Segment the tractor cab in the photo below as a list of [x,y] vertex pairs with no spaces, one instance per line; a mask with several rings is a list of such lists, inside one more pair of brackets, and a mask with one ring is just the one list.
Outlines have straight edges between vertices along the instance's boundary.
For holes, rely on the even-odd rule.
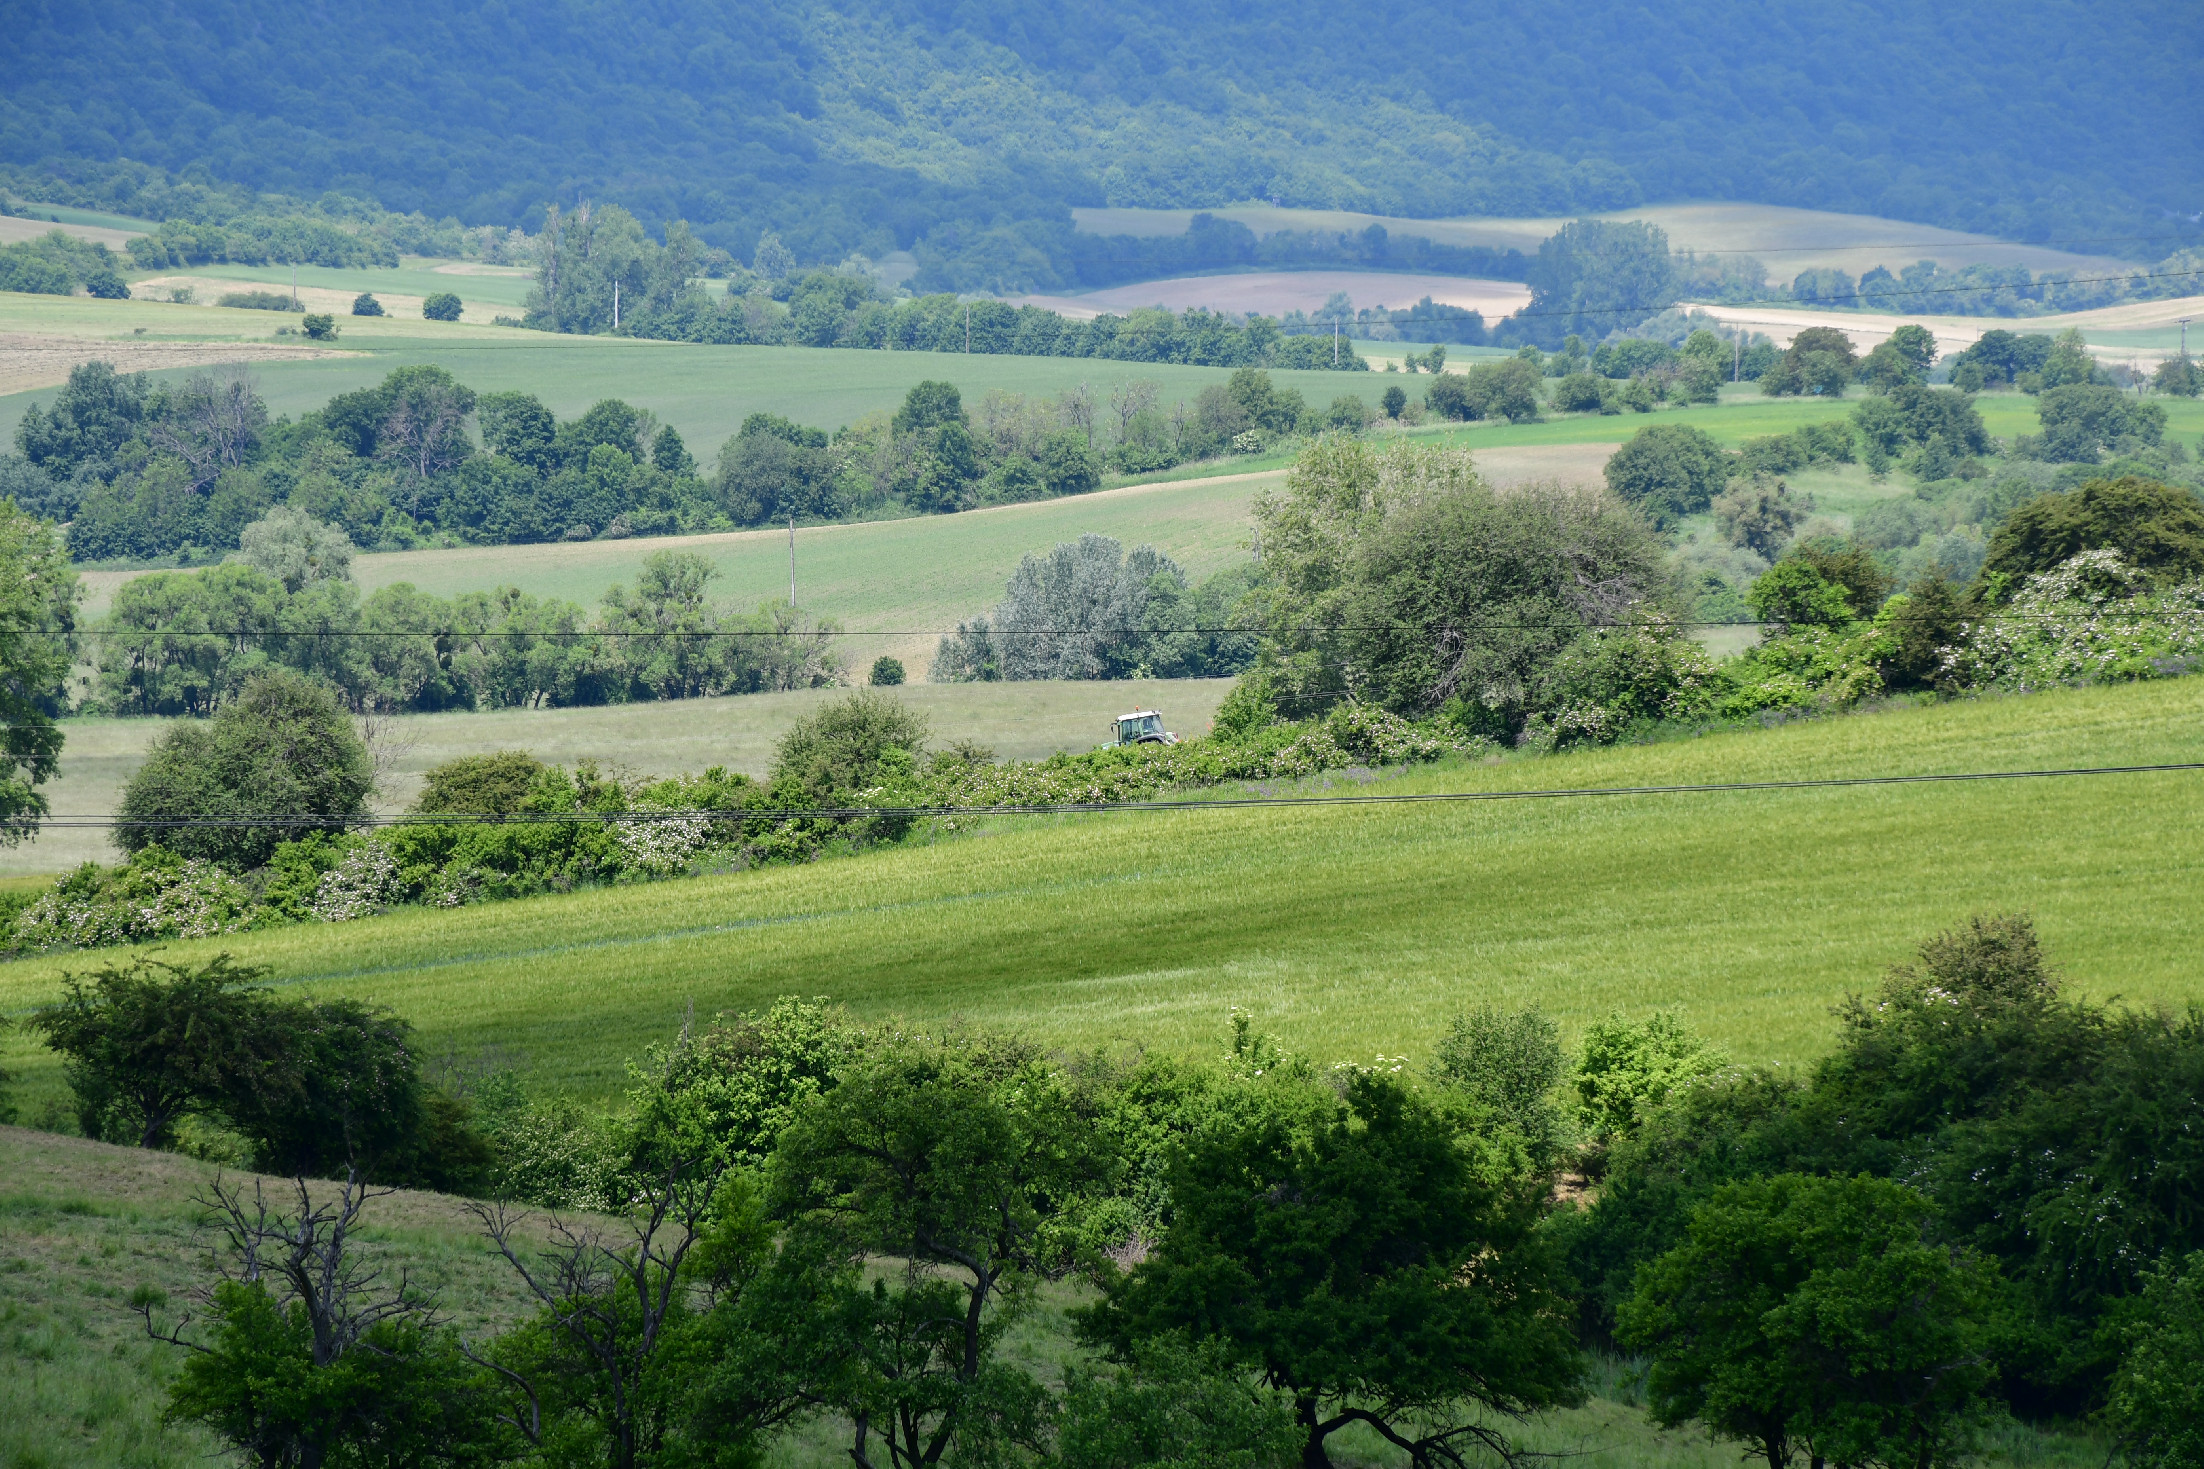
[[1150,744],[1176,744],[1179,737],[1164,728],[1162,716],[1158,712],[1150,710],[1138,710],[1118,716],[1113,728],[1113,743],[1119,745]]

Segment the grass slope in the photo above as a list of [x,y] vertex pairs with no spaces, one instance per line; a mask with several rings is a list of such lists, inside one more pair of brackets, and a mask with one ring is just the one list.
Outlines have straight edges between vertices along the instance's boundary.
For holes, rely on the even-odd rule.
[[[853,859],[484,907],[461,914],[393,913],[332,934],[315,926],[171,945],[174,958],[228,951],[272,967],[278,983],[386,1002],[417,1023],[432,1046],[519,1048],[545,1084],[601,1096],[620,1085],[622,1058],[670,1031],[683,1011],[754,1007],[781,993],[828,994],[864,1016],[966,1017],[1069,1045],[1135,1042],[1189,1053],[1210,1050],[1235,1003],[1320,1060],[1423,1052],[1448,1015],[1471,1004],[1542,1005],[1572,1031],[1607,1012],[1673,1005],[1745,1060],[1804,1061],[1828,1042],[1827,1005],[1871,982],[1926,934],[1983,908],[2027,908],[2079,988],[2145,1002],[2204,1000],[2195,962],[2204,858],[2204,778],[2192,773],[2039,781],[1468,804],[1273,807],[1074,818],[1014,818]],[[1401,792],[1824,777],[2196,760],[2204,679],[1944,705],[1569,756],[1407,773],[1383,785]],[[48,999],[84,955],[27,959],[0,970],[0,1012],[19,1013]],[[35,1097],[57,1096],[59,1071],[19,1033],[5,1043]]]

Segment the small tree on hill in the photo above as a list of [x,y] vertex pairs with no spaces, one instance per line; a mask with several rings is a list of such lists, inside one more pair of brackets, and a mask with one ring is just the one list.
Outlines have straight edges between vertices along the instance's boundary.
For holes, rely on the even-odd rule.
[[432,293],[423,302],[423,315],[426,320],[451,322],[459,320],[462,312],[462,302],[457,293],[447,292]]

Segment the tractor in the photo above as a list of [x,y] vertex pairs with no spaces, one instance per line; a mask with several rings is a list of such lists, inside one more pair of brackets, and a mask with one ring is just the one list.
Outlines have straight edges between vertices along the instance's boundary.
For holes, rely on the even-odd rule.
[[1178,743],[1178,736],[1164,728],[1162,715],[1154,710],[1137,710],[1118,716],[1113,726],[1113,745],[1158,744],[1169,745]]

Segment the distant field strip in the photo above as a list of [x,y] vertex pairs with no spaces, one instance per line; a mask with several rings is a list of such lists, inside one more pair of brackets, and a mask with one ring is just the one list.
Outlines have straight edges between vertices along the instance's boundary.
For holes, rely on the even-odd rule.
[[[1054,1045],[1138,1043],[1191,1054],[1217,1046],[1229,1006],[1241,1004],[1320,1061],[1425,1052],[1449,1013],[1472,1004],[1542,1005],[1572,1032],[1608,1012],[1672,1004],[1747,1060],[1803,1061],[1828,1042],[1827,1007],[1899,959],[1925,934],[1983,909],[2029,909],[2072,981],[2085,992],[2176,1004],[2204,997],[2204,779],[2180,772],[2112,778],[1611,796],[1595,800],[1199,809],[1119,815],[984,818],[920,843],[848,859],[437,913],[404,911],[332,931],[314,926],[169,945],[171,958],[226,951],[272,967],[280,983],[378,999],[416,1020],[430,1046],[517,1048],[549,1083],[597,1095],[621,1084],[620,1059],[670,1032],[688,1003],[707,1014],[788,993],[828,994],[871,1018],[895,1014],[1017,1026]],[[1309,794],[1424,793],[1797,780],[2195,762],[2204,751],[2204,679],[1939,705],[1549,759],[1428,769]],[[0,1010],[20,1014],[87,958],[56,955],[0,967]],[[5,1044],[35,1091],[59,1085],[53,1065],[18,1033]]]

